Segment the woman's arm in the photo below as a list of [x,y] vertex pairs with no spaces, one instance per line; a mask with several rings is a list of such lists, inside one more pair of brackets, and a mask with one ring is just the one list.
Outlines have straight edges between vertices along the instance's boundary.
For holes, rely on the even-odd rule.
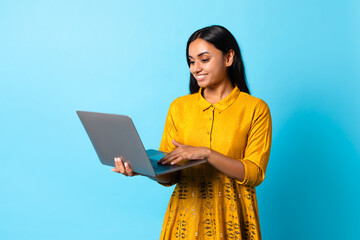
[[164,164],[170,163],[175,164],[185,159],[193,160],[196,159],[205,159],[213,166],[228,176],[234,178],[238,183],[250,186],[257,186],[264,180],[267,164],[269,159],[271,144],[271,134],[272,130],[271,117],[269,109],[265,102],[260,101],[254,111],[253,117],[250,129],[248,133],[247,145],[242,159],[233,159],[206,147],[195,147],[181,144],[173,140],[172,141],[176,149],[159,161]]
[[210,153],[209,153],[207,157],[207,161],[213,166],[228,176],[240,181],[243,181],[245,176],[245,167],[242,161],[240,161],[237,159],[230,158],[216,151],[209,149],[208,149]]
[[158,163],[165,164],[175,164],[181,161],[186,159],[190,160],[203,159],[207,160],[210,164],[228,176],[240,181],[243,181],[245,174],[245,169],[244,164],[240,161],[236,159],[230,158],[216,151],[210,149],[206,147],[196,147],[185,145],[179,143],[172,139],[173,144],[178,148],[168,154],[162,159]]

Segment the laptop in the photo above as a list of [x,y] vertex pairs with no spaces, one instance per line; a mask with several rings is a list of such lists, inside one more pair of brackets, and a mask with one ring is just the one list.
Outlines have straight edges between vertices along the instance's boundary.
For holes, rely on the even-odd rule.
[[185,161],[181,164],[171,165],[156,164],[167,153],[152,149],[146,150],[145,149],[133,122],[129,116],[112,114],[82,111],[76,111],[102,164],[115,167],[114,158],[117,156],[122,156],[124,161],[128,162],[133,171],[139,174],[147,176],[154,177],[197,165],[205,162],[207,160],[197,160]]

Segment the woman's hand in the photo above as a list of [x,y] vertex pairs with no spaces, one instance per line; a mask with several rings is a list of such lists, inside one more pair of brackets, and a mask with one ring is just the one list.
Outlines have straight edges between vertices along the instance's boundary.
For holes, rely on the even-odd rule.
[[128,162],[122,163],[124,162],[122,158],[123,157],[115,157],[114,160],[115,164],[115,168],[111,169],[111,171],[115,172],[120,173],[126,176],[135,176],[139,174],[135,173],[134,173],[130,167]]
[[211,150],[209,148],[203,147],[195,147],[187,145],[184,145],[177,142],[173,139],[172,142],[177,148],[171,152],[166,155],[165,157],[158,161],[158,164],[162,164],[164,165],[169,163],[172,165],[176,164],[183,160],[192,160],[207,159],[210,154]]
[[191,160],[202,159],[206,159],[208,163],[214,167],[228,176],[240,181],[243,181],[245,177],[245,167],[242,161],[228,157],[216,151],[210,149],[206,147],[196,147],[185,145],[179,143],[172,139],[172,142],[177,148],[168,154],[157,163],[164,164],[171,163],[172,165],[177,163],[185,159]]

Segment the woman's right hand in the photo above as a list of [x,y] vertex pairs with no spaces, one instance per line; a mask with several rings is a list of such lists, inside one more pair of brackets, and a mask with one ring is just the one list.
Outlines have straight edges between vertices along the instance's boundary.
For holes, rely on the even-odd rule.
[[[115,172],[120,173],[126,176],[133,176],[140,175],[132,171],[131,167],[129,166],[128,162],[124,162],[123,158],[121,157],[115,157],[114,160],[115,164],[115,168],[111,169],[111,171]],[[159,176],[153,177],[147,176],[150,178],[156,181],[167,184],[168,182],[169,184],[174,176],[176,176],[178,179],[179,173],[180,172],[173,172],[171,173],[166,174]]]
[[115,172],[120,173],[126,176],[135,176],[139,174],[133,172],[128,162],[124,162],[121,156],[118,157],[115,157],[114,160],[115,164],[115,168],[111,169],[111,171]]

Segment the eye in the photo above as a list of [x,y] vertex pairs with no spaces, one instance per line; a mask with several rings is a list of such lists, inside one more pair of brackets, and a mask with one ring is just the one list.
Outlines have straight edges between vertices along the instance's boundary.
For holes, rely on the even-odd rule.
[[189,61],[189,64],[192,65],[194,64],[194,61]]
[[207,59],[202,59],[201,62],[205,63],[209,61],[211,59],[209,58],[205,58]]

